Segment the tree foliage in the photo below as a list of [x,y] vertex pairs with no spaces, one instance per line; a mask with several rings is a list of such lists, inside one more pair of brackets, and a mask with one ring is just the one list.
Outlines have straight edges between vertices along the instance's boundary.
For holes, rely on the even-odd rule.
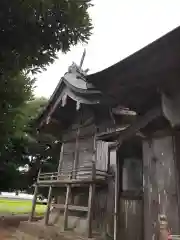
[[65,52],[69,50],[71,45],[76,45],[79,41],[86,42],[90,36],[90,32],[92,27],[88,12],[88,8],[90,7],[90,0],[77,1],[73,0],[5,0],[0,0],[0,70],[3,74],[8,71],[15,71],[24,69],[28,67],[44,67],[49,63],[51,63],[56,58],[56,54],[59,50]]
[[55,171],[58,163],[57,159],[59,156],[59,149],[60,147],[57,140],[53,136],[49,135],[36,135],[34,136],[30,135],[32,126],[31,122],[36,118],[38,113],[43,109],[47,102],[47,100],[43,98],[38,98],[27,102],[22,105],[15,119],[16,130],[15,133],[8,137],[8,139],[1,149],[1,159],[3,160],[0,165],[0,191],[4,190],[9,191],[24,189],[28,190],[36,179],[37,174],[39,169],[44,162],[45,164],[44,168]]
[[20,73],[14,77],[9,76],[0,80],[0,118],[0,133],[1,131],[0,140],[0,161],[1,165],[4,160],[1,156],[4,156],[7,151],[8,147],[7,146],[9,143],[9,139],[14,135],[17,130],[18,127],[16,123],[15,119],[19,112],[19,109],[23,102],[27,101],[27,100],[31,99],[32,95],[34,79],[29,78],[26,74],[22,73]]
[[[38,169],[38,164],[49,159],[56,159],[57,153],[55,149],[59,146],[52,136],[39,136],[38,139],[30,136],[31,127],[30,123],[36,118],[38,113],[46,103],[46,99],[33,99],[34,84],[35,80],[28,74],[35,72],[53,62],[58,51],[67,52],[71,46],[81,42],[86,42],[90,36],[92,27],[88,12],[88,9],[91,5],[90,0],[77,1],[73,0],[1,0],[0,5],[0,100],[0,190],[11,190],[30,186]],[[20,166],[26,166],[30,167],[28,173],[23,172],[18,170]],[[52,167],[55,165],[51,164],[47,167]]]

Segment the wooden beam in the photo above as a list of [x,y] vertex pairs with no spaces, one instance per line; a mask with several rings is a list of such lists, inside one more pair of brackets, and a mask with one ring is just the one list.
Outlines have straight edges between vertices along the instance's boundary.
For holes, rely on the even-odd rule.
[[93,182],[96,178],[96,164],[93,160],[92,165],[92,180]]
[[[64,90],[63,92],[63,87],[66,85],[64,83],[61,79],[61,81],[58,85],[60,86],[57,86],[55,91],[58,90],[58,89],[61,85],[61,91],[62,91],[59,96],[56,100],[54,104],[49,110],[49,112],[45,118],[45,123],[47,120],[47,119],[51,117],[56,108],[60,102],[65,92]],[[52,99],[50,99],[49,102],[50,103]],[[55,96],[50,97],[52,98]]]
[[32,221],[33,221],[35,211],[37,199],[38,191],[38,186],[36,183],[35,187],[34,194],[32,202],[32,208],[29,218],[30,223]]
[[123,131],[121,132],[119,137],[116,143],[111,144],[109,147],[112,148],[118,148],[122,143],[124,141],[128,139],[133,136],[137,132],[141,129],[143,128],[149,123],[155,119],[160,116],[162,116],[162,111],[161,107],[157,107],[153,109],[152,109],[149,111],[143,116],[136,120],[136,122],[131,125]]
[[50,209],[51,205],[52,193],[52,186],[50,186],[49,189],[48,198],[46,211],[45,216],[45,225],[48,225],[49,217]]
[[[68,210],[73,211],[88,212],[88,207],[73,205],[68,205]],[[64,209],[65,207],[65,205],[63,204],[53,204],[53,207],[57,209]]]
[[116,157],[116,161],[115,176],[115,181],[114,196],[114,240],[117,240],[118,238],[118,211],[119,195],[119,167],[118,167],[119,165],[117,159],[117,155]]
[[58,177],[60,174],[60,170],[61,172],[63,158],[64,148],[64,143],[62,143],[61,148],[60,156],[58,168]]
[[[95,189],[95,184],[92,182],[89,186],[89,191],[88,208],[87,225],[87,236],[88,238],[92,238],[92,218],[94,203],[93,205],[94,201]],[[96,177],[96,134],[94,137],[93,149],[94,153],[93,153],[92,170],[92,181],[94,181]]]
[[89,189],[89,196],[88,205],[88,209],[87,224],[87,236],[88,238],[92,238],[92,218],[93,206],[94,196],[95,190],[95,186],[94,184],[90,184]]
[[66,197],[64,211],[64,229],[65,231],[68,227],[68,210],[69,200],[71,187],[69,183],[67,186]]
[[76,176],[76,170],[79,159],[79,142],[80,128],[78,128],[77,131],[76,139],[75,152],[74,160],[73,167],[73,171],[72,178],[74,178],[75,180]]

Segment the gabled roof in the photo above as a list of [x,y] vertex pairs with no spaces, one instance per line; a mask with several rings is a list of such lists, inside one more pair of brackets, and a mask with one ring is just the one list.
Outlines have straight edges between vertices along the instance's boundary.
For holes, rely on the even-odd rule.
[[159,101],[159,96],[158,92],[165,89],[166,91],[173,87],[176,88],[180,81],[180,27],[177,28],[142,49],[114,65],[100,72],[87,76],[87,81],[92,84],[98,89],[110,97],[114,98],[115,101],[140,113],[155,104]]
[[[110,106],[116,106],[118,105],[129,108],[131,110],[135,111],[139,114],[143,114],[146,110],[155,106],[160,102],[160,92],[163,91],[168,93],[168,91],[174,91],[180,87],[180,26],[174,30],[125,59],[110,67],[104,70],[94,74],[88,75],[74,64],[70,67],[68,71],[60,81],[51,98],[47,107],[38,120],[39,124],[49,119],[49,116],[56,118],[57,112],[59,113],[58,118],[63,120],[64,116],[66,121],[71,118],[76,104],[74,102],[86,104],[104,104]],[[69,101],[65,108],[62,107],[63,101],[69,99]]]
[[53,94],[50,99],[46,108],[41,115],[38,120],[38,125],[43,125],[44,123],[48,123],[50,119],[60,120],[68,122],[68,118],[72,118],[74,111],[79,108],[81,104],[93,105],[109,103],[112,102],[107,97],[103,96],[102,92],[98,90],[91,84],[86,81],[86,77],[85,72],[78,68],[74,63],[68,70],[68,72],[62,77],[57,86]]

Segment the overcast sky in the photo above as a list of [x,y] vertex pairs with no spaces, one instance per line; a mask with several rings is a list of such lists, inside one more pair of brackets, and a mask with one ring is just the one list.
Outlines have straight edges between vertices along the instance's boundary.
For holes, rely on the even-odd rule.
[[180,25],[180,0],[102,0],[93,0],[94,6],[89,11],[94,26],[93,33],[87,46],[78,45],[78,46],[72,48],[70,52],[66,54],[59,53],[59,59],[56,61],[43,72],[37,75],[37,80],[35,94],[38,96],[50,97],[56,86],[59,80],[67,70],[68,66],[73,62],[79,63],[85,46],[87,50],[87,53],[84,64],[84,68],[88,68],[90,69],[89,73],[97,72],[117,62],[138,50]]

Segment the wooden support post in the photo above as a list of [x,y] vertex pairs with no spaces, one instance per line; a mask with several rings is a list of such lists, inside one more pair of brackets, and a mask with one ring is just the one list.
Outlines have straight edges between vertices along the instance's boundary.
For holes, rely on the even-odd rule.
[[92,238],[92,217],[93,207],[94,195],[95,189],[95,185],[93,182],[91,185],[90,183],[89,190],[89,195],[88,206],[88,210],[87,225],[87,236],[88,238]]
[[161,116],[162,116],[162,110],[160,105],[159,107],[157,107],[148,111],[145,115],[140,117],[131,125],[123,131],[121,131],[120,135],[116,143],[111,144],[110,147],[111,148],[119,148],[123,141],[124,141],[128,139],[137,133],[140,129],[144,128],[147,124],[151,122],[155,119]]
[[50,186],[49,189],[48,198],[46,211],[45,216],[45,225],[48,225],[49,217],[50,209],[51,205],[52,193],[52,186]]
[[76,135],[76,140],[75,151],[74,160],[73,167],[72,178],[74,178],[75,180],[76,176],[76,172],[77,166],[79,159],[79,142],[80,128],[78,128]]
[[93,147],[94,151],[92,165],[92,182],[89,187],[89,191],[88,208],[87,225],[87,236],[88,238],[92,238],[92,223],[93,207],[94,203],[93,205],[94,199],[95,189],[95,185],[94,181],[96,177],[96,134],[94,137],[94,142]]
[[117,240],[118,238],[118,212],[119,192],[119,172],[118,161],[116,161],[115,176],[115,187],[114,192],[115,190],[114,205],[114,240]]
[[95,180],[96,176],[96,164],[93,160],[92,165],[92,180]]
[[93,149],[93,153],[92,168],[92,180],[95,180],[96,178],[96,135],[94,136]]
[[61,148],[60,156],[58,168],[58,177],[60,174],[60,170],[61,172],[63,158],[64,148],[64,143],[62,143]]
[[71,188],[70,184],[68,184],[67,187],[66,197],[64,211],[64,229],[65,231],[68,227],[68,207],[70,194],[71,190],[70,192]]
[[29,217],[29,221],[33,221],[35,211],[37,199],[38,191],[38,186],[36,183],[35,187],[34,194],[32,202],[32,209]]

